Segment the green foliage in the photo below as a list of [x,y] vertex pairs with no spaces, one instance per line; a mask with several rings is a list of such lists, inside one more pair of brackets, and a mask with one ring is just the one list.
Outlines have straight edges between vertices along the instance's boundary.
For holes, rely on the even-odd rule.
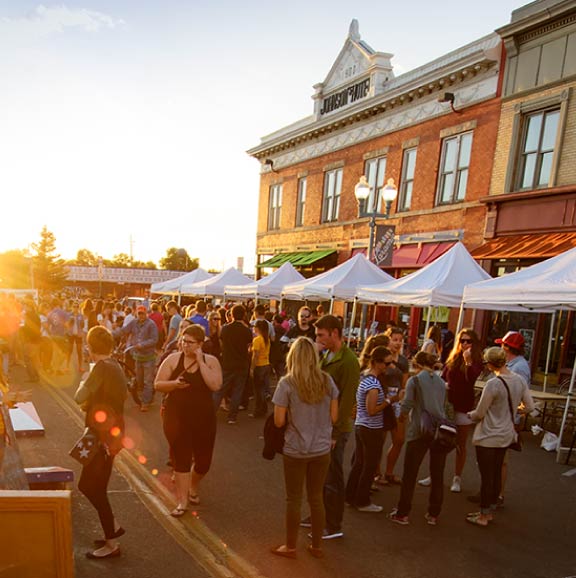
[[32,288],[33,280],[33,275],[32,262],[28,254],[22,250],[12,250],[4,253],[0,254],[0,287],[4,288],[23,289]]
[[58,290],[66,285],[67,277],[66,267],[65,263],[56,252],[55,235],[44,226],[40,234],[40,239],[38,243],[33,243],[32,248],[34,252],[32,259],[34,287],[42,291],[51,291]]
[[186,250],[173,247],[168,249],[164,258],[160,259],[160,267],[165,270],[184,271],[186,272],[196,270],[199,266],[199,258],[191,258]]
[[98,257],[93,253],[87,249],[78,250],[76,259],[68,262],[68,264],[73,265],[79,266],[90,267],[98,266]]

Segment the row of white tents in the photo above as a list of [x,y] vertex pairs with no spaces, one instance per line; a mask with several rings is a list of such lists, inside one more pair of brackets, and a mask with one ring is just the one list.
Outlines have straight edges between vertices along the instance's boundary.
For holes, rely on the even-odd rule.
[[[460,308],[461,313],[458,328],[460,328],[463,308],[490,310],[552,312],[576,308],[576,248],[517,272],[493,279],[480,267],[461,243],[457,243],[442,256],[420,270],[399,279],[394,279],[367,260],[364,255],[358,254],[337,267],[306,280],[287,262],[272,274],[256,282],[232,268],[218,275],[212,276],[200,269],[173,280],[151,286],[151,292],[173,295],[222,296],[229,298],[256,298],[324,301],[328,300],[370,304],[430,307],[443,306]],[[560,440],[564,431],[576,375],[575,363],[570,382],[569,391],[560,433]]]

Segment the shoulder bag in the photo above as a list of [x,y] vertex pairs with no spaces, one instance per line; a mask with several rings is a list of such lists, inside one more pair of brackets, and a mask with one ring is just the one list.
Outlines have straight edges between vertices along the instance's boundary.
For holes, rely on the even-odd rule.
[[[501,376],[496,376],[501,380],[505,387],[507,392],[507,399],[510,412],[511,419],[514,430],[515,430],[514,412],[513,410],[510,392],[507,383]],[[521,438],[518,432],[515,431],[516,435],[516,440],[509,445],[508,448],[514,451],[518,451],[518,452],[522,451],[522,445]]]
[[100,449],[100,444],[98,435],[91,427],[86,427],[84,433],[69,452],[70,456],[84,466],[88,465],[94,458]]

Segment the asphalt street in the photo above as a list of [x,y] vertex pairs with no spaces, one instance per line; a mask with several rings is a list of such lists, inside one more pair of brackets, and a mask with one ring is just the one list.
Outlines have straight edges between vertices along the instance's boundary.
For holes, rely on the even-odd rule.
[[[217,535],[223,546],[246,560],[247,567],[268,578],[385,578],[462,578],[564,578],[576,576],[576,475],[563,475],[576,467],[556,464],[554,454],[538,448],[539,439],[526,432],[524,452],[512,455],[505,505],[498,513],[496,521],[486,529],[465,523],[465,513],[478,509],[465,498],[479,488],[479,480],[472,447],[463,479],[463,494],[452,494],[446,486],[444,507],[438,527],[427,526],[424,517],[428,489],[417,487],[409,526],[397,526],[386,519],[385,514],[366,514],[347,508],[345,513],[344,538],[325,543],[325,559],[312,559],[305,550],[307,530],[302,530],[298,560],[279,559],[268,552],[271,547],[283,543],[284,490],[281,458],[277,457],[271,462],[261,458],[263,421],[250,418],[242,411],[236,426],[227,425],[225,413],[219,411],[219,426],[213,466],[200,488],[201,503],[194,515]],[[205,576],[207,571],[191,559],[138,501],[136,494],[123,477],[115,473],[111,486],[113,505],[121,519],[125,514],[130,520],[127,537],[131,537],[120,559],[86,565],[82,554],[99,528],[97,519],[89,504],[75,490],[73,515],[83,523],[73,525],[78,578],[95,578],[104,564],[118,575],[133,577],[170,576],[174,578]],[[158,396],[152,410],[143,415],[129,399],[126,408],[128,434],[134,441],[133,455],[169,490],[173,489],[167,462],[168,448],[162,431]],[[43,457],[54,465],[72,465],[66,453],[79,430],[68,425],[70,417],[45,403],[43,388],[35,388],[34,399],[53,444],[52,455]],[[390,487],[373,494],[374,502],[383,506],[386,513],[396,505],[400,488]],[[27,445],[41,444],[41,438],[20,441],[28,465],[49,465],[29,462],[35,453],[27,450]],[[453,457],[449,457],[445,479],[447,486],[452,475]],[[61,389],[68,395],[76,389],[72,384]],[[354,449],[349,442],[347,464]],[[420,470],[423,478],[426,474],[425,462]]]

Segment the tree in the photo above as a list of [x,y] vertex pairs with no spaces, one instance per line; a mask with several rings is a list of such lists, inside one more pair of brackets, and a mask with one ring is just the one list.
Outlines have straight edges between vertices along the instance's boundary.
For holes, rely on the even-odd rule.
[[13,250],[0,254],[0,287],[16,289],[26,289],[33,287],[33,276],[32,261],[25,251],[19,250]]
[[159,263],[161,268],[166,270],[185,271],[193,271],[199,267],[199,258],[191,258],[185,249],[172,247],[167,250],[165,258],[160,259]]
[[56,252],[55,235],[44,226],[40,234],[40,242],[32,244],[32,248],[35,253],[32,258],[34,281],[35,287],[42,291],[52,291],[60,289],[67,283],[67,274],[65,263]]
[[112,260],[105,260],[104,262],[105,266],[110,267],[127,268],[131,267],[131,260],[129,255],[125,253],[120,253],[113,256]]
[[87,249],[80,249],[77,253],[76,259],[71,261],[70,264],[73,265],[88,267],[93,267],[98,266],[98,257],[93,253]]

